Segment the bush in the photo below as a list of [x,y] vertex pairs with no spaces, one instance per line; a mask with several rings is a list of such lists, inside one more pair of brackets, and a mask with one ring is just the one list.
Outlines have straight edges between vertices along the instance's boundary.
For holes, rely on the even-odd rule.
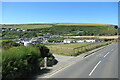
[[2,75],[3,79],[12,78],[16,78],[25,77],[25,74],[29,74],[37,71],[40,69],[39,66],[40,61],[41,57],[41,54],[39,50],[35,48],[31,47],[19,46],[21,47],[13,47],[7,50],[3,50],[2,57]]
[[37,72],[40,71],[41,68],[39,68],[44,66],[44,57],[48,57],[48,66],[51,66],[57,63],[57,61],[53,55],[49,53],[49,49],[47,47],[43,46],[18,46],[16,47],[12,47],[6,50],[7,49],[3,49],[2,52],[2,76],[3,80],[7,80],[8,78],[12,78],[12,80],[15,80],[17,78],[25,78],[27,76]]

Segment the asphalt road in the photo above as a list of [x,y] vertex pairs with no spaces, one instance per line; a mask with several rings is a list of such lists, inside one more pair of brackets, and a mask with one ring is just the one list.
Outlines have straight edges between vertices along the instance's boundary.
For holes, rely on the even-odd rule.
[[99,51],[94,53],[95,54],[92,54],[81,61],[81,60],[74,64],[66,68],[56,72],[57,73],[52,74],[49,78],[118,78],[118,44],[116,43],[114,43],[110,45]]

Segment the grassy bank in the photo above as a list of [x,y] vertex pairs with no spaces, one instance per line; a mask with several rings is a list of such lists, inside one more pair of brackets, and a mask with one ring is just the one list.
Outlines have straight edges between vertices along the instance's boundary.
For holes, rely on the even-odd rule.
[[41,67],[44,67],[44,57],[47,57],[47,65],[50,66],[54,65],[55,64],[54,61],[56,61],[56,60],[52,54],[49,54],[49,49],[43,46],[40,46],[40,45],[37,47],[30,45],[32,46],[19,46],[13,47],[13,46],[11,47],[10,45],[10,48],[6,48],[2,49],[2,76],[3,80],[17,80],[15,79],[19,80],[17,79],[21,80],[23,78],[29,78],[30,75],[33,75],[38,72],[40,73]]

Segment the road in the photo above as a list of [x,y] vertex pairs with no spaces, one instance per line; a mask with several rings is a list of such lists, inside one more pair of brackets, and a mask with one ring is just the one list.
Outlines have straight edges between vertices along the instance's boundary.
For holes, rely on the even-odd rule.
[[67,67],[68,68],[61,69],[63,70],[58,71],[50,76],[48,77],[51,78],[118,78],[118,44],[116,43],[112,43],[112,44],[99,51],[94,53],[87,57],[82,60],[79,61],[72,65]]

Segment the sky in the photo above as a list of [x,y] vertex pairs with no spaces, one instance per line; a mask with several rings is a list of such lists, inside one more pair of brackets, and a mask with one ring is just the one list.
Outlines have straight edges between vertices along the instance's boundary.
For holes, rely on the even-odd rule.
[[116,2],[3,2],[2,5],[2,23],[5,24],[21,24],[38,23],[91,23],[108,24],[118,24],[118,3]]

